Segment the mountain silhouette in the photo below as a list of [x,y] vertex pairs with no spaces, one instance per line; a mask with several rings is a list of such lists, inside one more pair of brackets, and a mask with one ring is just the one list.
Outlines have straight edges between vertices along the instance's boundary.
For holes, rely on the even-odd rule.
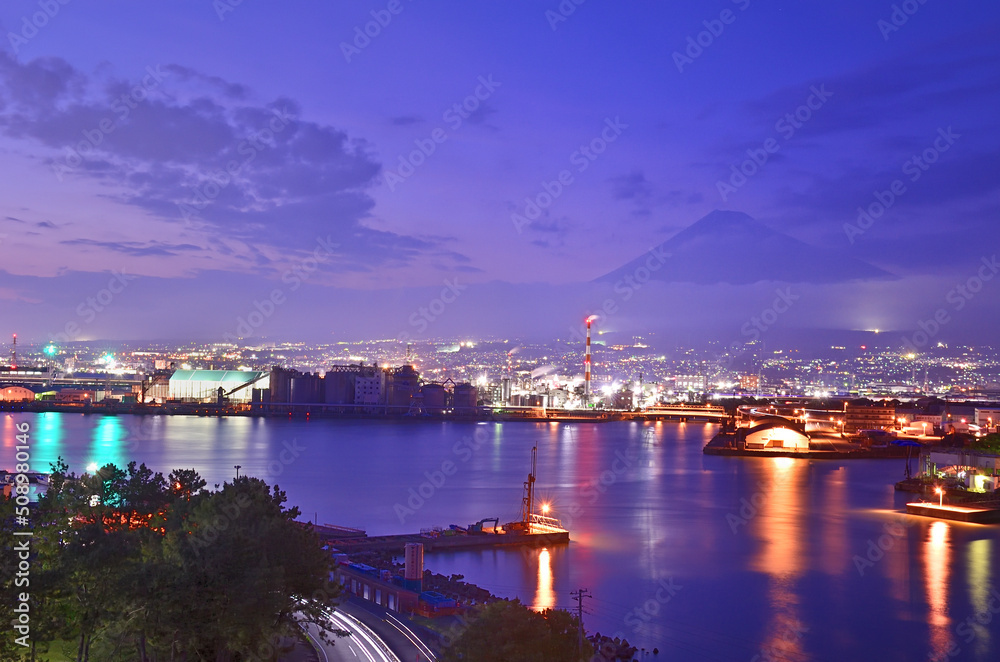
[[595,283],[614,283],[628,276],[645,278],[644,269],[649,269],[651,280],[682,283],[743,285],[764,281],[822,284],[877,279],[896,279],[894,275],[839,250],[814,246],[768,227],[744,213],[716,210],[630,262],[596,279]]

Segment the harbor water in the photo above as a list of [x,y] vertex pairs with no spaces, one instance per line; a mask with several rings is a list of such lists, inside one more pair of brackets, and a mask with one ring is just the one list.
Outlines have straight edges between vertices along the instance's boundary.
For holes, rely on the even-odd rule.
[[904,472],[903,460],[832,460],[706,457],[701,450],[718,428],[702,423],[465,423],[124,416],[2,413],[0,419],[3,452],[0,468],[13,469],[17,423],[30,423],[31,469],[45,471],[61,455],[77,473],[92,465],[142,463],[165,474],[174,468],[195,468],[212,486],[231,479],[237,470],[278,484],[306,519],[364,529],[370,534],[404,533],[497,517],[502,523],[518,517],[533,444],[538,446],[536,496],[571,530],[571,544],[547,549],[470,551],[427,554],[426,567],[441,574],[458,574],[500,596],[515,597],[536,608],[576,606],[569,593],[587,588],[584,622],[588,630],[622,637],[669,660],[997,660],[1000,633],[1000,527],[939,521],[902,514],[909,496],[892,489]]

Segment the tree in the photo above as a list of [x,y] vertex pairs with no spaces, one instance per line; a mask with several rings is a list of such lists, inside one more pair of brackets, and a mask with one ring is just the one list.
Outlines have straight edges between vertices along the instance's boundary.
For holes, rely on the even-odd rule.
[[218,662],[275,658],[273,641],[296,633],[297,620],[309,619],[332,633],[323,611],[339,593],[339,585],[329,582],[330,559],[310,526],[297,523],[298,508],[285,508],[286,494],[255,478],[242,477],[214,492],[204,490],[205,482],[194,470],[174,470],[167,479],[144,466],[130,463],[124,471],[110,464],[92,474],[76,477],[61,460],[51,468],[50,484],[33,517],[38,548],[32,568],[32,602],[33,639],[42,646],[55,639],[74,639],[77,662],[99,660],[140,662],[214,660]]
[[581,659],[591,659],[593,652],[589,642],[584,641],[585,650],[578,653],[578,619],[569,613],[561,610],[546,610],[540,613],[523,606],[518,600],[493,602],[481,610],[443,655],[442,662],[507,662],[511,660],[522,662],[577,662]]

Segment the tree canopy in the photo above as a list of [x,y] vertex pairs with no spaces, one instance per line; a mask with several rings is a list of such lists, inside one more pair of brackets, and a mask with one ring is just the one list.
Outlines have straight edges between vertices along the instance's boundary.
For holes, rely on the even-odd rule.
[[[286,493],[255,478],[245,476],[214,490],[205,490],[205,482],[194,470],[175,470],[165,477],[133,462],[123,470],[110,464],[91,474],[74,475],[61,459],[53,466],[49,485],[32,514],[31,609],[32,623],[30,659],[59,659],[159,662],[270,660],[276,658],[276,641],[296,633],[296,621],[313,621],[332,634],[322,613],[339,593],[339,585],[330,582],[330,558],[309,525],[296,522],[299,509],[285,507]],[[9,535],[10,499],[3,504],[4,538]],[[0,658],[8,659],[9,649],[2,648]]]
[[481,609],[444,653],[441,662],[507,662],[514,660],[521,662],[578,662],[582,659],[590,660],[593,654],[590,644],[584,639],[584,650],[578,653],[578,619],[566,611],[548,609],[541,612],[532,611],[515,600],[494,602]]

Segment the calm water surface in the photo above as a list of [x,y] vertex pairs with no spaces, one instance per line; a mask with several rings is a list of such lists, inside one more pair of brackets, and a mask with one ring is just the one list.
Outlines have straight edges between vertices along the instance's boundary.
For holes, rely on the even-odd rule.
[[660,647],[662,660],[1000,660],[1000,528],[935,521],[899,515],[907,498],[891,488],[904,472],[901,459],[845,462],[705,457],[701,451],[716,427],[702,424],[508,424],[406,423],[109,416],[66,414],[1,414],[3,466],[12,469],[15,421],[31,423],[33,468],[44,471],[59,454],[78,472],[90,464],[142,462],[163,473],[175,468],[196,468],[210,485],[231,479],[238,463],[242,471],[280,485],[308,519],[366,529],[371,534],[400,533],[493,517],[516,519],[533,443],[538,443],[538,494],[571,527],[572,544],[545,550],[469,552],[427,555],[426,567],[445,574],[458,573],[493,592],[537,606],[572,607],[570,591],[586,587],[594,597],[585,602],[587,629],[622,635],[641,648]]

